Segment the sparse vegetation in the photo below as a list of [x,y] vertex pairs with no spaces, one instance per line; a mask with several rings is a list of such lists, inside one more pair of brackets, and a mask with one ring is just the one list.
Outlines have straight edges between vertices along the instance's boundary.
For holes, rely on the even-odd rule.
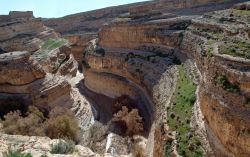
[[134,157],[146,157],[146,143],[147,143],[144,137],[140,136],[137,136],[137,135],[133,137],[134,143],[133,141],[132,149],[132,153]]
[[216,78],[216,83],[221,86],[226,90],[230,92],[239,92],[239,88],[238,85],[230,83],[225,75],[221,75]]
[[89,130],[88,141],[88,147],[89,147],[95,152],[102,153],[103,151],[103,150],[102,146],[99,145],[101,141],[105,140],[108,133],[109,122],[107,125],[105,125],[100,122],[96,121],[90,128]]
[[171,146],[172,142],[168,141],[165,143],[164,150],[165,152],[164,157],[170,157],[171,155]]
[[62,46],[66,43],[66,40],[64,39],[49,39],[45,41],[44,42],[41,47],[42,48],[37,51],[32,55],[35,59],[40,60],[41,60],[48,57],[48,54],[53,50]]
[[3,127],[3,131],[8,134],[29,135],[27,136],[38,135],[44,136],[42,135],[44,135],[42,130],[41,127],[44,120],[43,114],[39,111],[37,112],[38,109],[33,107],[29,107],[29,110],[23,118],[20,111],[15,111],[11,112],[4,116]]
[[[172,104],[170,108],[168,110],[168,124],[171,130],[177,132],[177,148],[178,152],[181,156],[194,157],[202,156],[202,151],[199,140],[194,134],[194,132],[191,127],[190,124],[192,114],[192,110],[193,104],[194,103],[196,99],[195,95],[196,87],[192,82],[188,76],[186,76],[185,70],[183,65],[178,65],[179,76],[177,84],[177,87],[172,100]],[[167,143],[165,147],[165,156],[168,156],[170,147],[170,143]]]
[[240,57],[248,59],[250,59],[250,43],[245,42],[245,41],[234,40],[231,42],[225,43],[220,45],[219,48],[219,53],[224,54],[232,55],[232,56],[236,57]]
[[193,31],[191,32],[195,34],[200,35],[208,39],[209,40],[218,41],[222,41],[224,37],[224,33],[223,30],[219,29],[202,28],[201,28],[196,28],[198,29],[194,29],[190,30]]
[[57,107],[51,110],[49,117],[44,117],[43,113],[36,108],[37,107],[30,106],[28,112],[23,117],[20,112],[21,111],[13,111],[4,116],[4,121],[2,122],[3,126],[3,131],[8,134],[26,135],[33,136],[47,136],[54,139],[57,138],[66,138],[79,142],[79,128],[76,120],[73,114],[69,109],[65,109],[60,107]]
[[52,148],[51,153],[54,154],[69,154],[73,153],[75,149],[75,145],[74,141],[66,139],[67,140],[62,140],[60,139],[57,143],[52,146]]
[[76,141],[74,142],[79,142],[79,128],[76,120],[73,114],[70,110],[62,108],[63,107],[56,107],[50,112],[49,119],[46,121],[44,131],[45,133],[48,137],[56,139],[57,138],[66,138]]
[[213,55],[213,50],[210,46],[210,48],[208,48],[207,53],[207,57],[211,58]]
[[49,39],[45,41],[44,40],[43,46],[42,44],[41,49],[48,50],[52,50],[60,47],[66,43],[66,40],[62,39]]
[[8,150],[8,152],[4,152],[3,155],[3,157],[32,157],[32,155],[28,153],[21,153],[18,151],[12,150]]
[[231,9],[233,10],[233,14],[238,16],[249,15],[250,15],[250,10],[243,10],[235,9]]

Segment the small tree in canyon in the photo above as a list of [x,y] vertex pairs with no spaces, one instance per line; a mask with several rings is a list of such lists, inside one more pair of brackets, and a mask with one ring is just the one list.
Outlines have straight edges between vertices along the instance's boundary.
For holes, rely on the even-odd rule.
[[123,106],[122,109],[115,114],[113,116],[113,121],[116,122],[121,122],[125,123],[127,127],[126,134],[130,135],[137,134],[141,133],[143,130],[143,124],[142,117],[139,115],[138,110],[139,109],[132,109],[130,112],[129,109],[125,106]]

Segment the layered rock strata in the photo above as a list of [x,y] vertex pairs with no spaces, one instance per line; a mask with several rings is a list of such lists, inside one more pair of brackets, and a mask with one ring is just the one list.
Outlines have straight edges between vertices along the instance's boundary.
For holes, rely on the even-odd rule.
[[29,94],[30,99],[32,104],[40,107],[44,107],[48,108],[53,105],[59,105],[64,104],[69,106],[72,102],[70,94],[70,85],[65,78],[47,73],[43,70],[41,65],[35,60],[30,58],[30,52],[16,52],[12,52],[3,54],[0,55],[2,67],[1,68],[2,75],[1,80],[0,92],[3,94],[6,93],[13,94],[14,97],[16,93],[17,94]]
[[[201,73],[202,78],[200,83],[199,94],[199,99],[201,110],[204,116],[207,133],[205,140],[209,140],[214,150],[216,156],[226,155],[231,156],[238,154],[241,156],[247,156],[249,147],[247,135],[249,123],[248,108],[247,106],[249,97],[247,64],[249,60],[220,54],[219,53],[221,42],[238,42],[235,40],[243,40],[239,44],[246,46],[242,53],[248,51],[247,44],[249,40],[248,25],[248,15],[247,7],[242,7],[247,10],[229,10],[207,14],[202,17],[188,16],[190,17],[180,17],[157,20],[135,21],[115,23],[104,27],[100,33],[96,50],[88,52],[85,56],[84,64],[85,68],[86,86],[97,92],[111,96],[116,96],[123,93],[133,96],[134,92],[129,86],[125,87],[121,81],[121,77],[133,82],[141,87],[145,96],[152,100],[153,104],[153,109],[148,110],[154,114],[150,114],[156,122],[161,118],[162,105],[161,100],[168,100],[175,86],[174,82],[176,77],[174,68],[170,68],[176,56],[182,61],[185,61],[186,55],[195,61]],[[230,91],[227,87],[222,87],[215,82],[219,75],[225,76],[228,85],[240,93]],[[157,122],[152,131],[157,140],[161,140]],[[119,89],[111,89],[113,81]],[[154,150],[163,151],[157,148],[159,146],[155,145]],[[153,150],[147,154],[155,155]],[[156,94],[163,88],[162,94]],[[148,142],[148,145],[152,146],[152,142]],[[151,141],[152,136],[149,136],[149,141]],[[211,44],[207,48],[207,42]],[[161,79],[165,82],[161,85]],[[209,52],[213,54],[211,58]],[[107,82],[105,85],[101,82]]]
[[[10,14],[2,17],[0,21],[3,35],[1,37],[0,47],[4,50],[0,55],[0,71],[1,75],[0,80],[0,89],[1,101],[0,105],[10,104],[9,108],[13,110],[18,109],[22,106],[34,105],[42,109],[48,110],[56,106],[63,106],[71,108],[78,100],[72,98],[72,93],[71,95],[72,87],[68,80],[71,76],[76,76],[78,65],[71,52],[71,49],[66,40],[58,38],[56,33],[51,29],[44,26],[40,19],[33,17],[33,12],[10,12]],[[21,41],[24,40],[27,44],[21,42],[16,46],[15,40]],[[34,45],[28,43],[33,41],[39,41]],[[17,100],[14,104],[13,100]],[[6,111],[0,112],[4,114]],[[8,30],[7,32],[3,30]]]
[[90,41],[97,37],[95,33],[88,33],[80,35],[76,34],[68,35],[63,36],[64,38],[68,40],[71,45],[71,52],[73,55],[76,61],[78,62],[79,68],[81,68],[82,60],[84,52],[84,50],[85,50],[87,46]]
[[[48,36],[54,38],[47,43],[57,43],[55,33],[50,31],[34,18],[30,12],[24,13],[13,12],[6,16],[0,16],[0,22],[4,29],[13,29],[7,27],[19,25],[22,30],[13,30],[3,34],[0,46],[0,73],[0,99],[0,104],[17,100],[20,105],[34,104],[40,107],[59,105],[70,106],[75,101],[81,102],[73,105],[75,111],[83,128],[87,130],[92,120],[89,105],[80,95],[75,83],[80,82],[81,78],[68,82],[67,78],[76,75],[76,65],[75,56],[80,64],[82,52],[84,54],[83,61],[84,84],[90,90],[113,98],[123,95],[128,95],[132,98],[138,100],[138,107],[141,111],[145,122],[146,156],[163,156],[165,144],[164,140],[169,139],[173,140],[172,155],[179,156],[177,138],[180,133],[176,132],[171,135],[164,136],[170,130],[163,120],[167,111],[176,87],[176,83],[180,73],[177,68],[176,64],[184,63],[184,68],[190,76],[196,69],[196,64],[202,78],[191,77],[199,87],[197,92],[198,100],[193,108],[201,111],[192,111],[193,121],[191,127],[202,132],[202,147],[210,149],[209,145],[205,145],[208,139],[214,152],[203,151],[203,156],[249,156],[250,152],[249,126],[249,99],[250,95],[249,84],[249,3],[238,4],[232,9],[205,14],[201,17],[197,16],[205,12],[227,8],[240,1],[226,1],[222,0],[215,2],[211,0],[199,1],[181,1],[159,0],[135,5],[104,9],[97,11],[72,15],[58,19],[45,20],[46,25],[53,27],[67,39],[69,40],[74,50],[70,48],[68,43],[62,40],[57,42],[62,44],[58,47],[46,46],[46,40]],[[15,43],[19,38],[30,41],[26,44]],[[29,30],[29,24],[23,23],[34,23],[37,27]],[[102,28],[98,35],[98,40],[88,42],[95,37],[100,28]],[[9,51],[28,49],[29,52],[9,52]],[[71,25],[72,21],[77,21],[76,25]],[[102,26],[107,22],[111,22],[110,25]],[[78,108],[85,108],[79,112]],[[189,145],[188,149],[194,148]]]
[[[102,9],[81,13],[71,15],[59,18],[48,19],[44,19],[43,21],[45,25],[54,29],[59,33],[65,38],[69,40],[72,44],[72,52],[77,61],[81,64],[81,58],[85,48],[89,41],[96,38],[98,33],[104,26],[114,22],[128,22],[131,20],[145,21],[152,20],[158,20],[167,18],[176,17],[180,15],[199,15],[205,12],[217,10],[224,8],[227,8],[233,5],[236,1],[231,0],[229,1],[221,0],[218,2],[214,2],[213,0],[199,1],[196,0],[192,1],[187,0],[183,1],[164,0],[147,1],[142,3],[137,3]],[[243,1],[244,0],[237,0],[237,2]],[[143,33],[142,31],[137,33]],[[78,68],[81,69],[81,66]]]
[[[207,14],[200,18],[193,20],[191,25],[184,35],[184,39],[182,44],[183,48],[188,51],[190,55],[194,57],[202,75],[199,94],[201,111],[204,115],[210,141],[214,147],[219,149],[217,153],[217,156],[227,155],[225,156],[248,156],[249,154],[249,123],[249,81],[249,58],[240,54],[242,53],[249,54],[249,49],[247,45],[249,46],[249,11],[247,7],[243,7],[243,9],[233,9]],[[241,8],[239,6],[249,6],[249,2],[244,4],[238,5],[234,8]],[[224,49],[223,47],[229,43],[231,48]],[[226,81],[227,83],[222,83],[219,81]],[[240,44],[242,46],[237,48]]]
[[34,17],[32,12],[10,12],[10,14],[8,15],[4,15],[0,16],[0,48],[3,50],[8,52],[13,51],[27,51],[32,52],[38,50],[42,40],[46,38],[56,38],[57,34],[51,29],[44,26],[42,22],[41,18],[36,18]]

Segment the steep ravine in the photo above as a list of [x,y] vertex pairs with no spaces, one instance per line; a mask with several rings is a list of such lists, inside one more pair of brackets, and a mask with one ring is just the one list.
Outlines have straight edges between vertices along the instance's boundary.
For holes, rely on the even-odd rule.
[[[72,15],[58,19],[45,19],[46,24],[56,29],[65,39],[60,38],[53,30],[44,26],[40,19],[34,18],[31,12],[14,12],[9,15],[0,17],[0,26],[12,33],[2,31],[0,45],[4,52],[0,56],[0,104],[11,103],[16,110],[14,100],[19,101],[22,106],[34,105],[41,108],[49,109],[55,106],[63,106],[72,110],[81,128],[81,140],[74,153],[68,156],[131,156],[135,157],[188,156],[213,156],[246,157],[250,155],[250,70],[250,48],[249,13],[250,3],[238,4],[228,10],[236,1],[227,1],[221,0],[217,2],[210,0],[202,1],[198,0],[186,1],[159,0],[157,1],[128,5]],[[13,145],[19,140],[18,148],[25,146],[24,152],[30,152],[36,155],[50,154],[51,145],[57,141],[46,138],[20,136],[0,134],[0,150],[7,150],[8,145]],[[25,43],[17,42],[17,33],[9,28],[8,22],[15,26],[20,25],[20,33],[31,33],[29,39],[22,35],[20,39]],[[137,118],[135,123],[125,115],[133,111],[138,111],[131,118]],[[118,113],[124,114],[125,120],[117,122]],[[129,102],[122,108],[119,103],[123,103],[122,98]],[[127,132],[131,128],[141,131],[133,132]],[[5,51],[27,50],[28,51],[8,52]],[[6,114],[4,110],[0,110],[0,114]],[[32,22],[38,27],[33,29]],[[72,21],[78,22],[71,26]],[[227,10],[214,11],[223,8]],[[33,32],[28,32],[31,27]],[[105,21],[110,23],[104,25]]]
[[[200,73],[201,77],[199,82],[193,81],[199,84],[199,89],[197,94],[199,99],[193,109],[201,110],[201,112],[196,111],[191,113],[195,115],[191,128],[199,131],[194,131],[197,136],[201,136],[203,151],[203,156],[211,156],[212,153],[216,156],[247,156],[249,153],[249,140],[248,136],[249,118],[248,110],[249,98],[249,90],[248,58],[244,59],[237,56],[232,57],[228,55],[219,54],[213,46],[214,42],[220,44],[230,42],[234,44],[241,44],[245,49],[238,51],[248,51],[247,43],[249,42],[249,38],[248,29],[244,26],[249,25],[246,19],[248,19],[248,11],[239,9],[232,9],[211,13],[191,20],[187,17],[167,19],[163,21],[146,21],[144,22],[118,23],[104,27],[99,34],[99,41],[95,50],[87,52],[84,61],[87,66],[85,69],[86,79],[98,70],[99,75],[95,77],[90,77],[92,82],[84,82],[91,88],[95,90],[102,89],[98,92],[109,93],[113,91],[120,91],[115,93],[128,93],[133,97],[133,92],[123,85],[120,88],[120,83],[115,83],[117,88],[113,89],[108,87],[114,87],[112,79],[105,79],[106,75],[102,75],[100,72],[109,73],[122,76],[128,78],[135,83],[143,88],[149,95],[154,104],[155,109],[153,118],[155,123],[153,128],[155,144],[148,142],[153,148],[151,152],[157,153],[164,151],[157,148],[164,143],[158,142],[159,132],[162,112],[169,105],[163,106],[160,102],[162,98],[168,98],[173,91],[175,85],[169,82],[175,81],[176,73],[175,67],[176,57],[184,64],[186,59],[185,54],[196,62],[197,67],[192,70],[184,68],[189,75],[194,72]],[[178,153],[183,155],[188,152],[180,152],[179,136],[186,136],[186,133],[182,132],[176,134],[177,142],[176,146]],[[160,79],[165,79],[169,84],[161,92],[161,84]],[[192,153],[193,146],[184,144],[182,149],[189,149]],[[233,50],[231,55],[237,55],[237,51]],[[224,50],[220,45],[219,53]],[[232,19],[226,19],[229,15]],[[164,68],[167,72],[164,76]],[[236,23],[242,24],[237,27]],[[183,23],[188,24],[183,27]],[[107,82],[106,84],[97,82]],[[209,143],[210,143],[213,151],[212,152]],[[236,21],[237,18],[242,21]],[[148,141],[151,141],[150,136],[149,137]],[[199,145],[199,142],[193,142]],[[229,27],[232,25],[236,27]],[[96,87],[90,87],[92,85]]]

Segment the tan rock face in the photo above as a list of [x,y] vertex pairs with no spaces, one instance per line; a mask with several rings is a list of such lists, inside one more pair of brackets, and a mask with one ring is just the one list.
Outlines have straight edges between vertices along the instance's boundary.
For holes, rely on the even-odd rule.
[[1,84],[21,85],[30,83],[38,79],[45,77],[46,73],[44,72],[42,68],[35,60],[31,60],[30,57],[30,53],[28,52],[21,52],[17,51],[17,52],[6,53],[0,55],[0,64],[1,68],[0,75],[0,84]]
[[71,46],[71,52],[78,63],[80,66],[82,61],[82,60],[85,48],[86,48],[88,43],[92,40],[96,38],[96,34],[94,33],[88,33],[90,34],[76,35],[66,35],[62,37],[66,39],[70,42]]
[[[7,52],[0,54],[0,92],[1,98],[0,105],[16,99],[18,103],[22,104],[39,106],[37,107],[48,109],[56,105],[68,107],[71,107],[74,102],[71,96],[71,86],[65,76],[69,78],[76,75],[78,65],[71,52],[71,48],[68,46],[62,46],[52,49],[42,49],[41,47],[45,40],[48,42],[47,38],[55,38],[59,40],[56,40],[62,42],[63,41],[58,39],[56,34],[53,30],[49,29],[42,24],[41,20],[33,17],[32,12],[10,12],[11,14],[6,17],[0,17],[0,29],[9,31],[2,31],[3,36],[1,36],[0,47]],[[40,58],[35,56],[33,51],[38,49],[41,50]],[[16,49],[20,50],[25,49],[31,52],[23,51],[17,51],[11,52]],[[35,47],[31,46],[34,41]],[[50,43],[55,40],[50,39]],[[21,42],[25,40],[25,44]],[[53,65],[55,69],[51,69]],[[7,21],[2,19],[7,18]],[[15,30],[12,28],[18,28]],[[17,43],[14,41],[20,41]]]
[[13,51],[26,51],[33,52],[39,49],[40,48],[41,40],[45,38],[56,38],[57,34],[49,28],[45,27],[41,20],[41,18],[37,18],[33,17],[33,13],[31,12],[10,12],[9,15],[3,16],[0,17],[0,48],[8,52]]
[[[249,76],[248,71],[249,65],[249,61],[238,60],[229,58],[225,56],[217,55],[211,59],[206,58],[206,49],[201,46],[208,41],[206,37],[210,35],[214,38],[219,34],[214,35],[209,32],[204,35],[204,31],[196,32],[196,29],[223,30],[227,36],[231,36],[235,35],[234,28],[238,29],[239,21],[235,20],[219,23],[224,20],[221,18],[210,20],[211,14],[208,14],[204,17],[194,19],[189,27],[186,26],[190,24],[188,18],[176,18],[160,20],[147,20],[138,22],[116,23],[104,27],[99,34],[99,40],[97,45],[103,48],[106,53],[90,52],[84,57],[88,68],[86,71],[96,73],[89,75],[86,72],[86,84],[97,91],[99,85],[103,91],[109,89],[111,79],[107,79],[103,73],[109,73],[124,77],[145,89],[156,107],[155,111],[156,115],[160,112],[162,108],[158,107],[160,100],[167,100],[167,97],[162,96],[171,91],[174,84],[174,72],[166,70],[165,67],[171,66],[166,62],[161,60],[162,56],[156,56],[152,57],[152,54],[157,47],[165,54],[171,55],[171,48],[181,48],[189,57],[194,59],[202,75],[200,95],[200,106],[209,127],[214,136],[216,136],[223,147],[225,147],[225,152],[216,151],[216,155],[228,155],[232,153],[247,157],[249,147],[247,133],[249,122],[249,107],[242,104],[249,96]],[[218,86],[215,82],[217,74],[226,75],[230,82],[238,85],[241,92],[240,94],[232,93]],[[190,4],[178,4],[178,8],[183,8],[193,6],[189,0]],[[239,32],[243,34],[247,34],[247,30],[243,29],[239,26]],[[152,147],[159,152],[162,151],[160,147],[154,146],[150,143]],[[165,91],[163,85],[159,78],[163,78],[164,82],[168,82],[165,87]],[[159,131],[153,134],[160,140],[161,136]],[[209,3],[213,1],[199,1],[200,4]],[[216,13],[216,14],[226,16],[230,14]],[[241,23],[247,23],[245,19],[241,19]],[[249,40],[248,36],[244,35],[244,39]],[[178,56],[178,51],[173,51],[173,53]],[[106,86],[100,82],[108,82]],[[165,93],[156,92],[161,91],[161,87]],[[164,75],[164,70],[169,71]],[[117,80],[116,86],[120,86]],[[216,105],[216,111],[212,111]],[[228,131],[222,131],[225,127]],[[156,152],[155,156],[160,156]],[[230,27],[232,24],[236,27]],[[112,79],[118,79],[113,76]],[[160,141],[155,143],[161,144]],[[237,143],[238,147],[234,147]],[[179,58],[182,58],[180,53]]]
[[[99,46],[102,46],[104,52],[100,53],[99,51],[87,52],[84,59],[87,65],[84,70],[85,80],[85,85],[90,89],[103,94],[107,94],[112,97],[126,94],[134,98],[138,99],[138,95],[142,95],[144,101],[141,108],[148,113],[147,119],[159,119],[160,115],[163,110],[164,106],[163,104],[167,102],[175,86],[176,78],[176,69],[171,65],[174,57],[174,50],[164,46],[165,41],[169,40],[170,45],[175,45],[172,43],[176,41],[174,37],[174,41],[170,42],[171,37],[162,35],[159,33],[153,33],[154,28],[157,24],[137,26],[131,25],[125,25],[121,24],[108,27],[103,29],[103,32],[100,33]],[[151,153],[154,148],[154,144],[152,142],[148,142],[146,146],[150,149],[147,151],[148,155],[154,153]],[[167,22],[161,25],[161,28],[179,22],[170,20],[169,23]],[[136,38],[137,31],[146,28],[141,36]],[[125,33],[121,32],[117,33],[116,31],[120,26],[126,31]],[[152,40],[150,34],[145,33],[147,32],[152,33],[157,40],[149,41]],[[135,34],[132,38],[129,38],[129,34]],[[161,138],[158,131],[155,135]],[[134,39],[135,45],[129,40]],[[162,50],[162,53],[156,53]],[[148,141],[153,141],[155,139],[151,139]],[[126,42],[132,43],[128,45]],[[158,146],[157,150],[161,150]]]
[[[163,143],[162,130],[160,122],[176,85],[177,71],[172,63],[176,56],[182,61],[187,58],[179,49],[183,50],[189,57],[194,59],[202,75],[199,94],[200,106],[210,133],[219,140],[220,146],[224,148],[224,152],[217,151],[217,156],[232,155],[249,156],[250,152],[249,135],[249,98],[250,94],[249,71],[249,61],[233,57],[216,54],[209,59],[206,48],[202,47],[209,40],[221,34],[212,34],[206,30],[222,30],[230,38],[234,37],[249,40],[249,31],[244,27],[250,24],[245,18],[223,18],[217,15],[230,15],[222,13],[207,14],[203,17],[192,20],[195,16],[183,17],[177,15],[193,15],[228,7],[237,1],[189,0],[184,1],[160,0],[142,4],[128,5],[108,8],[90,12],[67,16],[62,18],[44,20],[45,24],[54,28],[70,41],[72,48],[67,46],[55,49],[49,52],[47,58],[38,62],[26,52],[16,52],[3,54],[0,58],[0,97],[13,97],[17,96],[21,99],[28,99],[29,103],[41,107],[52,107],[56,105],[65,106],[70,106],[74,101],[71,96],[71,86],[65,76],[72,76],[76,74],[77,64],[74,57],[80,64],[84,53],[84,65],[85,85],[93,91],[113,97],[125,94],[142,101],[140,108],[146,112],[145,120],[150,121],[148,125],[150,131],[146,146],[147,156],[160,157],[164,151],[162,147]],[[31,12],[12,12],[7,16],[0,16],[0,48],[6,51],[23,50],[33,52],[39,49],[45,38],[57,38],[56,32],[43,26],[40,19],[35,19]],[[41,140],[37,138],[31,139],[26,136],[24,141],[29,141],[29,143],[24,142],[28,152],[37,153],[37,148],[40,152],[40,143],[47,143],[41,148],[48,151],[47,139]],[[238,84],[240,93],[229,92],[214,81],[218,74],[225,75],[230,83]],[[100,29],[99,40],[93,51],[83,53],[88,42],[96,36]],[[2,136],[0,140],[0,149],[4,150],[9,142],[8,137]],[[76,155],[82,156],[95,154],[81,147]],[[235,6],[235,9],[248,8],[247,4]],[[113,21],[116,16],[125,21],[119,22]],[[34,141],[38,141],[36,145],[28,146]],[[102,26],[112,21],[112,25]],[[51,67],[56,65],[55,71]],[[126,22],[126,18],[132,21]],[[59,60],[64,61],[57,64]],[[150,130],[152,121],[154,122]],[[178,155],[175,151],[173,154]]]
[[[241,20],[242,23],[250,23],[242,16],[235,17],[233,10],[226,10],[209,14],[202,18],[193,20],[193,22],[188,31],[185,33],[182,45],[183,49],[189,52],[189,55],[194,57],[202,75],[202,79],[200,85],[199,98],[200,96],[200,106],[206,122],[210,141],[215,149],[216,156],[249,156],[250,141],[249,136],[250,117],[249,102],[249,83],[250,78],[249,71],[249,67],[250,63],[248,59],[241,57],[222,54],[218,46],[223,43],[223,40],[231,41],[230,39],[234,38],[238,40],[249,42],[248,36],[238,34],[246,34],[247,29],[239,25],[237,20],[232,20],[236,18]],[[220,39],[216,39],[221,42],[211,41],[206,37],[210,35],[215,38],[217,38],[216,30],[219,30],[224,37]],[[227,85],[222,85],[218,83],[218,76],[225,76],[229,82]],[[231,13],[231,19],[227,23],[221,22],[229,16]],[[235,91],[230,91],[229,87],[236,88]],[[214,136],[220,140],[216,143],[214,140]],[[237,33],[227,33],[235,31],[233,29],[238,29]],[[209,49],[213,54],[209,58]],[[226,38],[227,34],[231,37]],[[211,31],[205,31],[206,29]],[[219,151],[224,149],[225,151]]]
[[171,47],[174,47],[175,45],[179,45],[179,44],[181,37],[181,30],[179,29],[174,30],[170,33],[171,32],[164,32],[168,29],[170,29],[182,21],[184,25],[188,23],[188,19],[174,19],[170,20],[154,22],[154,21],[148,23],[142,24],[120,24],[113,26],[108,26],[103,28],[103,32],[102,30],[99,35],[100,36],[99,45],[103,47],[127,48],[136,48],[143,44],[167,45]]

